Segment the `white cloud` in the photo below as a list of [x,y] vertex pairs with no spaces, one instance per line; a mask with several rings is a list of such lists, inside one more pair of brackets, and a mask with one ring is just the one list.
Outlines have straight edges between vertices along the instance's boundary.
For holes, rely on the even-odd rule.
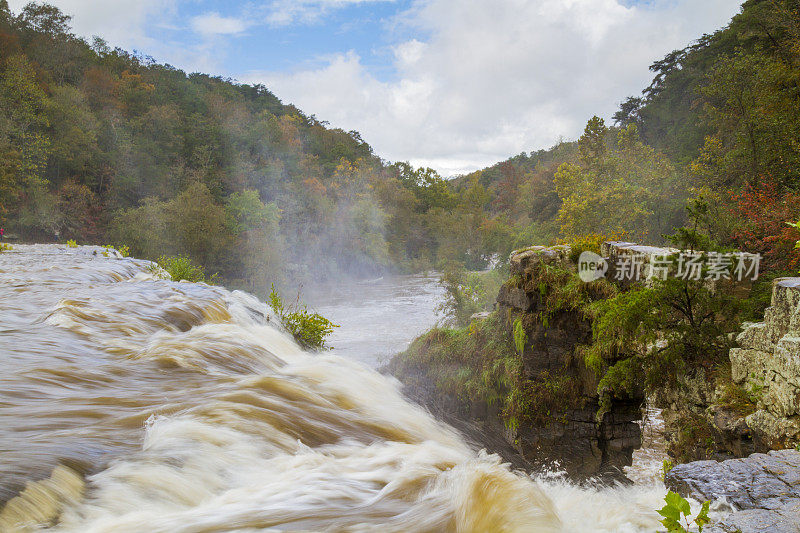
[[225,17],[216,12],[209,12],[192,18],[190,24],[193,30],[204,35],[214,35],[237,34],[242,33],[246,29],[248,25],[244,20],[234,17]]
[[[72,17],[71,24],[74,34],[88,38],[98,36],[104,39],[113,47],[118,46],[128,51],[144,51],[158,60],[177,65],[190,72],[216,72],[220,70],[221,50],[225,48],[218,38],[223,33],[231,33],[237,29],[233,19],[219,17],[221,31],[201,33],[203,40],[193,43],[164,41],[151,36],[153,28],[180,30],[187,26],[178,19],[178,8],[181,0],[83,0],[46,0]],[[18,13],[31,0],[9,0],[13,12]],[[200,17],[198,29],[211,29],[213,19]],[[217,16],[216,12],[205,15]]]
[[609,117],[623,98],[641,91],[652,78],[647,66],[673,49],[685,47],[691,40],[725,25],[738,10],[739,0],[654,0],[645,7],[627,6],[618,0],[431,0],[418,2],[398,19],[430,36],[425,42],[415,39],[397,44],[393,49],[397,80],[383,82],[372,75],[354,52],[331,56],[322,68],[289,73],[251,72],[242,79],[263,82],[281,97],[343,129],[357,129],[382,157],[432,166],[449,175],[481,167],[520,152],[550,146],[562,136],[575,139],[593,114]]

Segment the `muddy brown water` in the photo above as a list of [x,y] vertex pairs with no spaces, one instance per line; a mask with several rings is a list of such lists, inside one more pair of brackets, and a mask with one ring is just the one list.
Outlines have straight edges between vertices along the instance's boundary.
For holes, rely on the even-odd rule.
[[396,381],[373,370],[431,323],[440,290],[432,277],[396,278],[317,297],[316,306],[343,324],[333,340],[336,350],[317,355],[302,351],[271,317],[271,309],[251,295],[218,287],[162,280],[149,262],[105,254],[103,248],[54,245],[21,245],[0,254],[0,503],[0,531],[316,531],[651,531],[656,529],[664,486],[647,476],[635,486],[577,486],[553,473],[533,476],[513,471],[497,457],[471,448],[457,432],[404,399]]

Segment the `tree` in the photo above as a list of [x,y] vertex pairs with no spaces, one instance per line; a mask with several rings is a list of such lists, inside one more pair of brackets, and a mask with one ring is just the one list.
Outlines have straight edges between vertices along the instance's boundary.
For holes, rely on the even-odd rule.
[[591,167],[600,163],[606,152],[606,136],[608,133],[608,129],[605,125],[604,120],[594,115],[588,122],[585,128],[584,133],[579,140],[578,143],[581,160],[587,167]]
[[558,215],[562,234],[570,239],[593,233],[627,234],[643,240],[660,241],[662,235],[681,223],[681,206],[686,196],[679,184],[679,175],[666,158],[641,142],[636,126],[632,124],[617,131],[617,141],[612,151],[606,152],[605,138],[608,133],[597,117],[588,123],[584,136],[579,140],[582,164],[564,163],[558,167],[554,177],[555,190],[562,202]]
[[23,8],[18,20],[36,32],[42,33],[51,37],[58,37],[68,34],[70,30],[69,23],[72,17],[65,14],[56,7],[50,4],[45,3],[37,4],[31,1]]

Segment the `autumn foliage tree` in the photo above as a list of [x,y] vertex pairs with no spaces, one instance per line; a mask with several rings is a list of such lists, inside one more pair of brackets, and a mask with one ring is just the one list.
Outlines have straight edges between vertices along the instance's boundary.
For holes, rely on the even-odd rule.
[[768,271],[783,272],[796,271],[800,263],[800,250],[794,249],[800,235],[798,229],[786,223],[800,219],[800,193],[789,191],[783,191],[771,180],[765,178],[757,185],[748,185],[739,193],[732,193],[734,203],[731,207],[739,221],[731,237],[731,242],[733,246],[751,253],[759,253],[762,257],[762,268]]

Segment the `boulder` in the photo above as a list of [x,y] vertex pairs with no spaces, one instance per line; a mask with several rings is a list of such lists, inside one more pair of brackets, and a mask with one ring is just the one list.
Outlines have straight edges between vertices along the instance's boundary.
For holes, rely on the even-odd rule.
[[732,459],[720,462],[712,461],[697,461],[676,466],[666,474],[665,483],[669,489],[699,501],[712,501],[723,500],[732,507],[732,511],[704,530],[710,532],[756,532],[795,533],[800,532],[800,452],[793,450],[778,450],[765,454],[757,453],[743,459]]

